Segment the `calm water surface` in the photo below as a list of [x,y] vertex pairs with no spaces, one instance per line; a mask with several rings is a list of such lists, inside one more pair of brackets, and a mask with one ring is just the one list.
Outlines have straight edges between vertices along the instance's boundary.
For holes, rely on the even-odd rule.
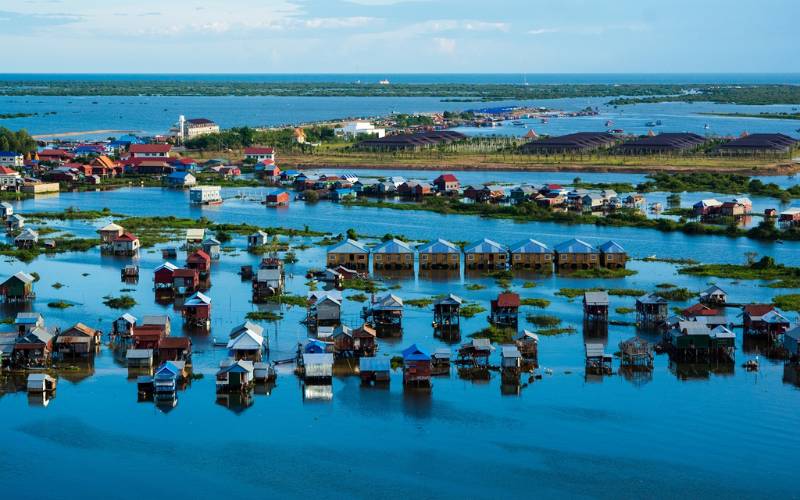
[[[256,496],[374,497],[376,491],[389,498],[416,496],[496,498],[500,494],[584,497],[700,496],[721,495],[752,498],[796,495],[796,472],[792,466],[800,441],[790,430],[800,425],[800,390],[785,378],[783,363],[762,360],[759,373],[745,372],[739,365],[756,354],[742,349],[740,330],[734,367],[670,365],[667,356],[658,356],[652,377],[634,380],[618,375],[595,379],[583,376],[583,343],[587,338],[605,343],[608,353],[637,331],[631,326],[612,326],[606,335],[583,332],[580,302],[553,295],[559,288],[596,286],[602,283],[555,276],[517,276],[512,287],[525,297],[550,298],[548,311],[576,330],[575,334],[540,339],[540,365],[553,370],[541,380],[527,381],[515,395],[503,394],[498,373],[489,382],[473,383],[453,375],[435,380],[431,395],[403,392],[400,373],[393,374],[390,389],[362,389],[356,376],[335,376],[330,401],[310,400],[288,368],[281,371],[276,386],[253,396],[250,407],[226,407],[215,402],[213,373],[226,352],[212,347],[211,338],[222,337],[252,309],[248,287],[236,273],[242,264],[257,264],[257,258],[240,250],[224,254],[211,270],[212,326],[208,335],[184,331],[178,309],[153,302],[152,271],[161,261],[160,252],[145,250],[138,258],[142,280],[133,287],[119,282],[119,268],[130,260],[102,256],[96,251],[39,258],[30,264],[0,261],[1,276],[23,269],[40,273],[36,300],[28,309],[44,313],[49,326],[67,326],[79,320],[107,332],[119,313],[102,305],[102,298],[130,287],[138,303],[132,314],[170,314],[175,335],[191,335],[194,345],[194,370],[205,375],[179,394],[178,406],[167,413],[137,400],[135,381],[127,379],[127,369],[105,349],[90,370],[62,374],[56,396],[47,407],[36,406],[8,380],[0,397],[0,438],[9,452],[0,454],[0,481],[14,498],[73,498],[76,491],[89,498],[140,498],[144,493],[212,498],[234,494]],[[419,240],[439,236],[461,240],[490,235],[506,243],[531,235],[551,244],[576,234],[596,242],[613,235],[635,255],[689,256],[711,261],[740,261],[742,252],[751,248],[789,263],[798,256],[796,244],[769,245],[724,238],[690,237],[656,232],[533,224],[343,207],[328,203],[272,211],[250,202],[231,200],[211,209],[190,209],[184,194],[153,189],[126,189],[112,192],[73,194],[21,202],[20,211],[55,210],[74,205],[87,209],[107,207],[126,214],[204,215],[219,221],[315,228],[340,233],[350,226],[365,234],[402,233]],[[421,298],[451,292],[486,305],[500,290],[489,277],[456,275],[445,279],[411,275],[383,277],[403,298]],[[650,290],[663,281],[700,291],[710,280],[678,275],[670,264],[632,262],[637,274],[625,279],[604,281],[602,285]],[[403,340],[381,341],[379,355],[394,355],[414,341],[432,349],[445,345],[431,335],[431,310],[406,307]],[[283,307],[284,319],[266,326],[274,359],[288,358],[305,335],[302,309]],[[305,272],[324,263],[324,248],[314,246],[298,252],[299,262],[286,268],[290,293],[306,294]],[[767,301],[782,290],[759,287],[760,283],[717,280],[734,301]],[[106,222],[53,221],[48,225],[78,235],[87,235]],[[355,325],[362,304],[345,299],[343,321]],[[45,481],[22,455],[52,462]],[[486,326],[486,313],[462,322],[464,335]],[[611,297],[612,319],[632,321],[613,309],[634,304],[631,298]],[[64,310],[48,309],[47,302],[69,300],[77,306]],[[485,284],[484,290],[467,291],[465,283]],[[243,250],[246,241],[238,236],[229,245]],[[85,476],[64,464],[83,464]],[[4,316],[15,315],[19,307],[4,307]],[[312,243],[314,239],[295,239],[291,244]],[[528,280],[537,282],[535,288],[521,287]]]

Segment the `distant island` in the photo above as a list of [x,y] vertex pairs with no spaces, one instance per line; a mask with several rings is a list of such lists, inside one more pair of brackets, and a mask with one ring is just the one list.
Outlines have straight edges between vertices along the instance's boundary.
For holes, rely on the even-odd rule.
[[800,113],[773,112],[753,113],[725,112],[700,112],[699,115],[718,116],[737,118],[752,118],[773,119],[796,120],[800,120]]
[[333,82],[308,83],[294,82],[185,81],[107,80],[57,80],[45,81],[7,80],[0,83],[0,95],[11,96],[268,96],[349,97],[432,97],[461,101],[534,100],[566,98],[610,98],[609,105],[626,105],[663,102],[706,102],[760,105],[775,104],[800,104],[800,86],[777,84],[645,84],[461,84],[450,83],[422,84],[339,83]]

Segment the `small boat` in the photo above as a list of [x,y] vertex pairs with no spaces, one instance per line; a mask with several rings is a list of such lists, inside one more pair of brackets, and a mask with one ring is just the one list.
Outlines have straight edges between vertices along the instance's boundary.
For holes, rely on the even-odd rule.
[[656,120],[656,125],[658,126],[662,125],[662,121],[660,120]]
[[645,126],[650,127],[654,127],[658,124],[657,123],[653,121],[650,121],[646,122]]
[[704,125],[704,129],[706,129],[706,130],[710,128],[710,127],[707,123],[705,124]]
[[228,343],[225,339],[219,340],[213,337],[212,341],[212,345],[216,347],[227,347]]
[[513,125],[518,126],[523,126],[524,124],[525,123],[519,120],[516,120],[512,122]]
[[751,359],[745,362],[742,366],[748,371],[758,371],[759,367],[759,363],[758,358],[754,359]]
[[615,134],[623,134],[624,132],[624,130],[622,129],[614,129],[610,130],[610,133]]
[[543,124],[547,124],[548,123],[548,119],[546,118],[541,118],[540,122]]
[[605,127],[608,128],[615,123],[611,120],[607,120],[605,123]]

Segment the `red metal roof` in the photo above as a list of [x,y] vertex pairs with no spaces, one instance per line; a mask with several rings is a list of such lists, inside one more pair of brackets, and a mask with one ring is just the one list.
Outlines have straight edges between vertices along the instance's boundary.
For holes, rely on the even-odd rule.
[[121,241],[119,240],[126,241],[134,241],[139,239],[134,235],[129,232],[124,232],[123,234],[117,237],[114,241]]
[[198,271],[195,269],[180,268],[173,271],[172,275],[176,278],[195,277],[198,275]]
[[684,316],[713,316],[722,315],[721,311],[717,309],[713,309],[703,304],[699,303],[691,306],[683,310],[682,312]]
[[499,295],[496,301],[497,307],[519,307],[521,302],[518,294],[508,292],[504,292]]
[[161,349],[187,349],[191,347],[191,340],[187,337],[165,337],[159,341],[158,348]]
[[272,147],[259,147],[256,146],[252,147],[248,147],[244,149],[245,154],[271,154],[275,151]]
[[767,313],[774,309],[774,305],[764,304],[752,304],[744,306],[744,313],[751,316],[762,316]]
[[451,174],[442,174],[433,182],[458,182],[458,180],[455,175]]
[[9,167],[4,166],[0,166],[0,175],[12,175],[20,173]]
[[195,262],[199,260],[203,262],[210,262],[211,260],[210,256],[202,250],[198,250],[193,253],[187,258],[187,262]]

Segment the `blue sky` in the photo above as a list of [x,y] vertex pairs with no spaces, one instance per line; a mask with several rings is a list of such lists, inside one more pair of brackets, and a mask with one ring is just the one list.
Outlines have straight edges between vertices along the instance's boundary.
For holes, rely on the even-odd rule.
[[800,0],[321,0],[0,0],[0,46],[4,46],[4,72],[103,72],[392,73],[415,72],[602,73],[651,72],[800,72],[796,23],[800,16]]

